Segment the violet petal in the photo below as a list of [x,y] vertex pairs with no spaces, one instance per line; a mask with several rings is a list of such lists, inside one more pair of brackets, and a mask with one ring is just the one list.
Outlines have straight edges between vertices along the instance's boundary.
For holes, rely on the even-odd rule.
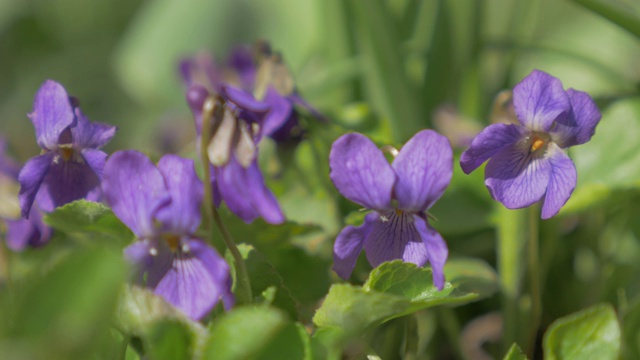
[[546,220],[557,214],[563,205],[567,202],[576,186],[577,176],[575,165],[565,152],[556,145],[552,143],[548,147],[546,155],[549,159],[551,170],[549,183],[542,208],[541,217]]
[[513,88],[513,100],[515,111],[520,122],[529,129],[535,131],[548,132],[556,120],[569,115],[571,107],[569,97],[563,88],[560,80],[544,72],[538,70],[534,70],[517,85]]
[[7,247],[15,251],[21,251],[28,247],[38,247],[47,243],[51,236],[53,230],[43,223],[41,211],[36,207],[32,207],[28,219],[19,219],[15,220],[9,219],[5,219],[7,226],[6,241]]
[[567,93],[570,99],[572,110],[570,116],[560,120],[556,121],[555,126],[551,131],[551,135],[553,139],[560,147],[564,148],[585,143],[589,141],[595,132],[595,128],[601,119],[601,115],[593,99],[585,92],[569,89]]
[[102,187],[107,202],[111,207],[115,215],[133,231],[139,239],[152,236],[156,231],[153,220],[159,208],[171,200],[161,174],[152,162],[143,154],[132,150],[115,152],[106,162]]
[[267,187],[258,165],[257,160],[254,160],[252,164],[246,169],[245,176],[247,187],[245,191],[252,197],[252,201],[256,210],[263,218],[267,223],[274,224],[280,224],[284,222],[285,218],[275,196],[273,194]]
[[22,218],[27,218],[36,196],[47,173],[52,163],[55,154],[53,152],[50,152],[31,158],[24,166],[19,173],[18,180],[20,184],[19,198]]
[[346,226],[338,235],[334,244],[333,253],[334,264],[332,268],[341,278],[346,279],[350,277],[360,253],[364,245],[364,241],[370,233],[374,221],[379,215],[375,212],[367,215],[363,224],[357,227],[353,226]]
[[494,155],[520,140],[526,130],[522,126],[511,124],[498,123],[490,125],[484,129],[474,138],[469,148],[463,152],[460,158],[460,164],[462,169],[465,174],[469,174]]
[[270,136],[279,129],[290,119],[291,111],[293,110],[291,104],[272,87],[270,86],[267,91],[263,100],[266,103],[270,105],[270,110],[264,119],[261,131],[263,136]]
[[266,186],[256,160],[246,169],[241,166],[234,157],[225,166],[217,167],[215,174],[220,194],[222,198],[233,213],[242,218],[245,222],[249,223],[259,216],[262,216],[266,222],[273,224],[279,224],[284,221],[284,217],[276,199],[271,192]]
[[416,134],[403,146],[391,165],[398,177],[394,189],[395,198],[398,202],[398,208],[405,211],[417,212],[424,211],[429,208],[441,197],[451,180],[453,168],[453,154],[448,139],[432,130],[423,130]]
[[81,155],[82,159],[77,160],[73,158],[69,160],[65,160],[60,157],[52,163],[42,183],[40,191],[37,198],[38,204],[42,210],[49,212],[58,207],[74,201],[85,198],[88,194],[100,186],[100,180],[98,176],[89,165],[90,163],[84,160],[86,155],[91,160],[91,164],[98,167],[103,163],[106,155],[99,150],[87,149],[92,150]]
[[256,100],[253,95],[247,92],[226,84],[223,84],[221,88],[224,95],[227,99],[235,104],[239,107],[253,112],[267,112],[270,106],[263,102]]
[[178,156],[169,154],[162,157],[158,163],[158,169],[164,178],[167,189],[171,197],[171,202],[159,210],[156,216],[170,231],[181,233],[194,233],[197,229],[201,220],[201,216],[200,209],[203,197],[203,186],[196,173],[193,160],[185,159]]
[[348,199],[370,209],[381,210],[391,210],[391,201],[392,191],[396,181],[396,175],[381,150],[379,150],[373,142],[363,135],[358,133],[351,133],[342,136],[333,143],[329,159],[331,169],[330,177],[339,192]]
[[[145,274],[148,270],[153,269],[156,257],[151,255],[151,249],[154,248],[156,241],[154,240],[145,239],[143,240],[137,241],[125,248],[123,252],[126,260],[133,265],[134,275],[133,281],[136,285],[143,286],[145,285]],[[166,273],[166,269],[171,265],[170,256],[164,266],[165,270],[159,270],[162,274]],[[160,280],[159,277],[154,285]]]
[[256,219],[259,215],[252,205],[249,192],[244,183],[242,173],[246,170],[233,158],[224,166],[214,167],[214,174],[220,196],[224,201],[231,212],[238,216],[246,222],[249,223]]
[[418,216],[414,216],[415,224],[416,228],[422,239],[427,252],[429,262],[432,268],[433,280],[434,284],[439,290],[443,289],[445,283],[444,266],[448,256],[448,248],[446,243],[440,234],[428,224],[428,222]]
[[528,150],[516,144],[505,149],[491,158],[485,169],[485,183],[494,199],[500,202],[506,207],[510,209],[522,208],[531,205],[541,199],[546,191],[549,182],[551,167],[548,159],[544,157],[539,157],[529,154]]
[[190,249],[188,253],[179,252],[174,255],[172,264],[155,288],[154,292],[195,320],[199,320],[207,314],[221,298],[225,297],[228,306],[233,305],[229,299],[230,295],[229,284],[229,271],[227,263],[210,247],[198,240],[191,240],[186,243]]
[[371,232],[365,240],[364,246],[366,255],[369,262],[373,267],[377,267],[384,262],[399,259],[404,261],[413,263],[421,267],[428,261],[428,255],[424,243],[415,225],[414,215],[404,212],[390,211],[382,215],[384,218],[379,217],[373,221]]
[[97,122],[92,122],[88,120],[78,107],[75,110],[77,121],[77,125],[71,128],[74,147],[78,149],[92,148],[96,149],[101,147],[108,143],[114,135],[118,127]]
[[40,87],[35,97],[33,112],[29,116],[35,128],[37,141],[40,147],[44,149],[53,150],[57,148],[59,138],[63,131],[75,123],[75,116],[67,92],[61,84],[51,80],[47,80]]

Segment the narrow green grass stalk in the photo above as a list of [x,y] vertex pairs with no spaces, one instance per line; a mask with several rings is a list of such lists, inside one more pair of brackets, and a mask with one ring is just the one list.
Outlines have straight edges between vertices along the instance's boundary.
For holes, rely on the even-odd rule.
[[529,336],[527,349],[529,354],[534,354],[538,328],[540,323],[540,318],[542,309],[541,298],[540,273],[539,246],[539,217],[540,211],[539,202],[528,208],[529,215],[528,234],[528,264],[529,284],[531,301],[530,324]]
[[611,21],[625,30],[639,38],[640,38],[640,15],[634,9],[620,1],[602,0],[572,0],[576,3]]
[[[206,214],[209,219],[213,219],[218,228],[227,247],[233,256],[235,264],[236,282],[236,290],[237,300],[239,304],[250,304],[253,300],[250,281],[244,260],[231,235],[226,228],[220,217],[218,212],[213,203],[213,199],[211,185],[210,162],[207,150],[210,133],[211,120],[221,110],[214,99],[211,97],[206,100],[203,108],[202,121],[202,127],[200,145],[200,158],[203,165],[204,187],[204,203]],[[214,227],[210,225],[210,241],[213,245],[214,231]],[[211,220],[208,220],[209,225]]]
[[509,210],[500,205],[496,205],[500,207],[497,212],[498,216],[497,231],[498,240],[497,253],[497,261],[502,299],[502,312],[504,325],[502,347],[502,353],[506,353],[511,345],[515,342],[522,344],[524,339],[522,335],[521,326],[525,325],[519,309],[519,302],[521,295],[521,283],[524,270],[523,253],[525,242],[527,237],[528,213],[527,209],[521,210]]

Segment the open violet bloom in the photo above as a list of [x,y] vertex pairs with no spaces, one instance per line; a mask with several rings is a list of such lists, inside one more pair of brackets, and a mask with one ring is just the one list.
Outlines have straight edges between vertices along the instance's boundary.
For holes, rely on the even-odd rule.
[[447,245],[441,236],[429,223],[426,211],[442,196],[452,177],[453,158],[451,146],[446,138],[431,130],[423,130],[412,137],[401,149],[390,165],[382,151],[370,140],[362,134],[352,133],[344,135],[334,142],[330,154],[331,179],[340,193],[348,199],[373,211],[366,216],[362,226],[347,226],[339,234],[334,245],[334,261],[333,270],[345,280],[350,277],[360,252],[364,248],[369,263],[375,268],[385,261],[397,259],[423,266],[429,261],[432,267],[434,284],[440,290],[444,288],[445,279],[443,270],[448,254]]
[[103,187],[106,199],[116,216],[131,229],[139,240],[125,249],[125,257],[137,267],[137,283],[149,287],[158,295],[192,318],[198,320],[204,317],[221,299],[226,309],[230,309],[234,302],[228,265],[213,248],[194,235],[201,222],[200,208],[203,196],[203,186],[196,174],[193,161],[174,155],[164,155],[156,166],[144,155],[136,151],[118,151],[111,156],[105,165]]
[[258,101],[249,93],[227,85],[222,85],[217,95],[211,94],[204,86],[192,85],[187,92],[187,101],[194,115],[197,133],[200,139],[203,123],[209,127],[210,132],[206,150],[211,164],[211,182],[214,203],[218,207],[224,200],[229,210],[248,223],[261,216],[269,224],[281,224],[285,218],[275,197],[266,185],[258,164],[258,144],[261,138],[258,129],[269,109],[267,105]]
[[21,186],[19,196],[22,217],[27,218],[35,198],[43,211],[51,211],[57,207],[79,199],[97,200],[100,195],[100,183],[107,154],[98,149],[106,144],[115,135],[116,127],[89,121],[80,110],[77,99],[70,97],[62,85],[52,80],[46,80],[35,96],[33,112],[29,116],[35,128],[37,142],[43,153],[30,159],[20,171],[18,179]]
[[563,149],[585,143],[590,140],[600,119],[601,115],[592,98],[586,93],[572,89],[564,90],[560,80],[542,71],[535,70],[516,85],[513,91],[513,104],[518,123],[513,124],[499,123],[490,125],[474,138],[470,146],[461,156],[460,163],[463,171],[468,174],[489,159],[485,171],[485,183],[492,197],[510,209],[527,207],[543,199],[541,217],[546,220],[557,214],[570,197],[576,185],[577,177],[575,166]]
[[18,175],[20,168],[16,162],[6,154],[6,143],[4,138],[0,137],[0,197],[2,200],[0,203],[0,218],[6,223],[6,229],[5,240],[8,248],[15,251],[21,251],[28,247],[37,247],[45,245],[50,239],[52,234],[52,229],[43,223],[42,218],[42,214],[38,206],[31,206],[30,213],[28,219],[22,218],[18,200],[18,194],[19,188],[18,179]]

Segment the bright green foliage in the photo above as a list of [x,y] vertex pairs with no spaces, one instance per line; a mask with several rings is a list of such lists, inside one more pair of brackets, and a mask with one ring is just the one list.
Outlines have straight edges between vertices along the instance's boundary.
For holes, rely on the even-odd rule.
[[459,259],[450,261],[445,268],[447,282],[441,292],[433,285],[431,269],[419,268],[414,264],[395,261],[384,263],[374,270],[362,288],[346,284],[337,284],[332,286],[323,304],[314,317],[314,323],[319,327],[337,327],[342,329],[347,337],[363,332],[370,327],[394,318],[409,314],[419,310],[439,305],[458,305],[490,296],[496,291],[496,275],[488,265],[478,260]]
[[[302,359],[309,350],[309,339],[305,331],[298,325],[291,323],[287,318],[286,314],[277,309],[265,306],[256,306],[254,307],[240,307],[222,316],[211,324],[209,337],[204,348],[204,359],[221,360],[244,359]],[[286,344],[286,347],[277,346]]]
[[[294,319],[299,317],[297,306],[300,306],[292,296],[288,288],[285,286],[282,278],[271,264],[266,260],[265,256],[249,245],[243,244],[239,244],[239,249],[244,257],[251,281],[251,286],[254,297],[262,296],[262,301],[267,305],[273,305],[288,313],[289,317]],[[231,257],[227,256],[228,260]]]
[[623,342],[623,349],[622,353],[625,359],[636,359],[640,358],[640,301],[637,301],[634,305],[630,306],[624,314],[622,318]]
[[100,241],[114,241],[120,244],[125,243],[133,238],[133,234],[113,213],[108,207],[103,204],[84,200],[79,200],[57,208],[52,213],[45,215],[45,222],[53,228],[64,233],[80,242],[86,243]]
[[617,359],[621,343],[621,330],[615,311],[611,305],[605,304],[600,304],[556,320],[549,328],[544,337],[543,344],[545,359],[552,360],[587,360],[591,359],[598,360]]
[[124,332],[133,336],[146,336],[155,323],[165,320],[169,320],[175,323],[180,323],[189,328],[194,335],[198,336],[202,336],[206,331],[201,324],[192,320],[176,309],[162,298],[156,295],[152,291],[136,286],[127,286],[123,291],[118,304],[118,308],[116,314],[116,326]]
[[18,291],[12,293],[9,302],[4,304],[0,310],[1,321],[0,327],[4,341],[0,345],[0,354],[15,359],[23,358],[74,359],[88,358],[90,354],[96,351],[104,355],[111,345],[107,345],[109,324],[112,317],[127,269],[119,253],[99,248],[88,250],[78,250],[70,253],[47,273],[33,281],[23,284],[15,284]]
[[148,353],[150,358],[156,360],[193,359],[194,339],[189,330],[183,323],[173,320],[163,320],[154,324],[150,332],[148,340],[150,344]]
[[503,360],[528,360],[527,356],[524,353],[520,347],[515,343],[514,343],[508,351]]

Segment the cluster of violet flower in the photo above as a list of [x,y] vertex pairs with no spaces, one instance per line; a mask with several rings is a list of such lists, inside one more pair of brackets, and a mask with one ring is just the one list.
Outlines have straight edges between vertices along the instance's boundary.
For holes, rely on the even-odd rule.
[[[81,111],[78,100],[69,96],[63,86],[51,80],[45,81],[36,94],[31,119],[42,154],[32,158],[19,170],[19,166],[4,153],[4,142],[0,143],[0,185],[19,183],[19,218],[1,213],[7,224],[7,245],[15,250],[44,245],[52,234],[42,220],[42,214],[78,199],[97,201],[104,199],[116,215],[136,236],[135,242],[124,250],[124,255],[135,267],[134,283],[147,287],[192,318],[201,320],[221,300],[226,310],[234,305],[229,267],[216,250],[197,236],[206,186],[211,188],[211,203],[218,207],[224,202],[230,211],[248,223],[259,217],[272,224],[281,224],[285,219],[276,198],[266,186],[257,161],[260,141],[266,136],[278,142],[295,143],[304,133],[298,121],[301,109],[322,120],[320,114],[303,100],[295,90],[292,78],[280,56],[262,43],[253,50],[244,47],[234,50],[227,63],[216,63],[212,57],[202,54],[183,61],[179,66],[186,89],[186,98],[194,117],[201,151],[209,161],[211,180],[205,184],[197,177],[194,161],[171,154],[164,155],[156,165],[146,155],[134,150],[118,151],[110,156],[100,150],[115,134],[116,127],[89,121]],[[329,158],[331,180],[343,196],[371,211],[360,226],[347,226],[338,234],[334,247],[334,271],[345,280],[350,277],[362,249],[373,267],[397,258],[421,266],[431,264],[434,285],[441,291],[445,284],[444,266],[448,255],[447,243],[430,224],[427,212],[442,195],[451,181],[453,170],[453,153],[448,139],[432,130],[422,130],[412,137],[399,151],[385,145],[394,158],[391,164],[380,148],[364,135],[357,133],[344,134],[333,143]],[[571,89],[564,91],[560,80],[536,69],[513,89],[514,116],[509,124],[501,123],[492,124],[479,133],[461,156],[460,164],[465,174],[473,171],[486,161],[485,183],[492,197],[508,208],[523,208],[542,200],[542,219],[554,216],[567,201],[576,185],[576,169],[563,149],[587,142],[594,133],[600,114],[589,94]]]

